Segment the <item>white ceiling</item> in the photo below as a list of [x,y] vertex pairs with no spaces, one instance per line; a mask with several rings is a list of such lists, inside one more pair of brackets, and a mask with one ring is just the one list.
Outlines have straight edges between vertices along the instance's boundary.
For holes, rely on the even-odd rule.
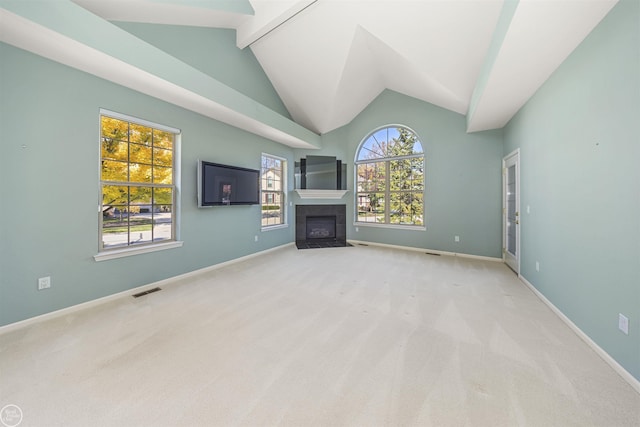
[[503,127],[550,75],[588,34],[615,4],[618,0],[520,0],[511,15],[503,12],[504,0],[251,0],[242,2],[253,14],[222,0],[73,0],[77,4],[106,20],[230,28],[237,30],[237,43],[240,48],[250,47],[295,121],[315,133],[326,133],[350,122],[385,88],[417,98],[466,116],[469,132]]
[[[470,131],[502,128],[558,66],[608,12],[617,0],[520,0],[502,39],[496,34],[503,6],[503,0],[369,0],[318,0],[287,22],[253,44],[251,48],[296,122],[318,133],[325,133],[350,122],[358,114],[385,88],[411,96],[461,114],[468,114],[474,89],[478,91],[478,101],[473,116],[468,118]],[[483,66],[489,69],[486,85],[478,85]],[[492,48],[496,50],[495,57],[489,57]]]
[[296,121],[317,132],[324,133],[348,123],[360,112],[385,88],[404,93],[462,114],[466,113],[473,90],[501,10],[502,1],[327,1],[320,0],[290,21],[252,45],[252,49],[287,107]]

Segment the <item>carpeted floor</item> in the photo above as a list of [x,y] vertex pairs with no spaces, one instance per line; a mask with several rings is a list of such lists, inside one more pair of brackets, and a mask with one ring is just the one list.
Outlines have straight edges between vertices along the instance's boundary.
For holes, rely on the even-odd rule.
[[503,264],[368,246],[303,250],[290,246],[167,286],[160,291],[136,299],[127,297],[0,335],[0,406],[15,404],[23,411],[22,426],[506,426],[640,426],[640,396],[544,305]]

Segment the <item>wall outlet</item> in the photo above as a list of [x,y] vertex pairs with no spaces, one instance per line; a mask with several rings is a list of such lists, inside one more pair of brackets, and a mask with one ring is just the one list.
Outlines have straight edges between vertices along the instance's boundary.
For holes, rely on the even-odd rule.
[[254,237],[254,241],[257,242],[258,242],[259,238],[258,235],[255,235]]
[[38,290],[41,290],[46,289],[51,287],[51,277],[49,276],[45,277],[43,277],[38,279]]
[[540,264],[539,261],[536,261],[535,266],[536,271],[539,272],[540,268]]
[[628,333],[629,321],[627,317],[620,313],[619,314],[619,328],[624,334],[628,335]]
[[454,238],[455,243],[456,242],[460,242],[460,238],[457,234]]
[[358,232],[359,232],[359,227],[355,227],[355,231]]

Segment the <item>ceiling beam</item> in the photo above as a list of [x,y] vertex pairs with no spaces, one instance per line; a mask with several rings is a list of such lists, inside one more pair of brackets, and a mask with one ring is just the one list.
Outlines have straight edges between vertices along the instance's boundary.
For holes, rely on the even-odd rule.
[[116,21],[205,27],[212,28],[227,28],[234,29],[254,14],[248,0],[134,0],[76,0],[72,1],[87,10],[109,21]]
[[257,14],[247,20],[238,27],[236,43],[238,48],[243,49],[251,45],[291,19],[318,1],[319,0],[301,0],[292,2],[289,6],[284,9],[278,10],[265,10],[265,13]]
[[154,97],[274,141],[296,148],[319,148],[321,144],[320,136],[314,133],[206,74],[190,66],[91,13],[70,1],[59,0],[55,2],[26,2],[0,1],[0,40],[17,47],[134,90]]
[[[504,127],[512,118],[615,5],[619,0],[563,1],[518,0],[515,5],[509,5],[516,0],[510,0],[504,5],[505,28],[496,28],[496,46],[491,46],[493,56],[488,56],[485,65],[486,69],[474,92],[474,102],[469,111],[467,121],[467,133]],[[582,19],[574,19],[578,15]]]
[[474,127],[479,127],[473,120],[476,110],[484,92],[492,71],[494,65],[504,41],[520,0],[506,0],[503,4],[500,16],[497,24],[479,76],[470,100],[468,111],[466,116],[468,132],[475,130]]

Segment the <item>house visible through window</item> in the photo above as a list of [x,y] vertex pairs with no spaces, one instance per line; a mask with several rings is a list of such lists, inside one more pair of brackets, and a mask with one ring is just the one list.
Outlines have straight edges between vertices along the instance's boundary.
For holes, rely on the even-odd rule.
[[375,131],[363,140],[356,154],[356,199],[357,213],[356,222],[366,224],[384,224],[402,226],[424,226],[424,154],[422,144],[414,132],[404,126],[388,126]]
[[261,226],[264,228],[285,224],[286,220],[285,216],[285,194],[286,160],[263,153],[261,165],[261,199],[262,209]]
[[175,240],[175,202],[176,192],[174,172],[175,146],[176,133],[160,125],[156,125],[116,114],[112,117],[103,113],[101,117],[101,175],[100,250],[105,250],[135,246],[150,245]]

